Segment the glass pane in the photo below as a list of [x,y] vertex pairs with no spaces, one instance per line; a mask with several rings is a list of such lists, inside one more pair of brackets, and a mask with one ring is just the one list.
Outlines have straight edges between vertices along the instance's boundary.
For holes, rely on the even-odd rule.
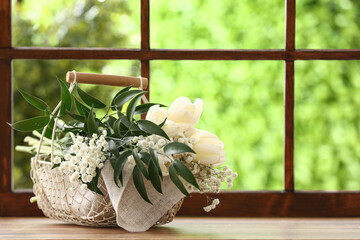
[[126,48],[138,48],[140,45],[140,1],[118,1],[94,0],[90,1],[84,0],[69,1],[65,0],[50,0],[46,1],[24,0],[20,1],[12,0],[12,6],[13,46],[35,46],[58,47],[103,47]]
[[296,188],[304,190],[360,190],[360,81],[360,61],[298,61],[296,67],[295,130],[295,172]]
[[358,48],[360,47],[359,36],[360,38],[360,23],[359,19],[360,9],[360,1],[356,0],[322,0],[318,1],[310,0],[297,1],[296,26],[296,48],[307,48],[312,49],[327,48],[331,49]]
[[196,127],[214,133],[224,142],[227,160],[226,164],[240,175],[234,182],[233,190],[275,190],[283,189],[283,62],[263,61],[250,62],[240,61],[153,61],[151,65],[151,101],[165,103],[168,107],[175,98],[186,95],[192,101],[199,97],[204,101],[203,115]]
[[150,9],[151,13],[151,46],[154,48],[168,48],[213,49],[252,49],[271,48],[280,49],[284,48],[284,0],[263,1],[257,0],[244,0],[240,1],[228,0],[186,0],[182,1],[174,0],[152,0]]
[[[67,71],[74,69],[80,72],[92,72],[110,74],[114,74],[130,76],[140,76],[139,61],[120,60],[106,61],[99,60],[79,61],[57,60],[38,61],[30,60],[15,60],[13,63],[13,121],[17,121],[37,116],[42,113],[38,110],[27,103],[22,97],[17,90],[19,88],[46,101],[50,106],[53,109],[59,101],[60,97],[60,91],[56,77],[64,79]],[[32,188],[32,182],[29,175],[30,171],[30,159],[33,155],[13,150],[13,188],[17,189]],[[108,103],[120,88],[117,87],[89,85],[83,84],[82,88],[92,95]],[[26,145],[23,141],[25,137],[32,134],[13,131],[13,146],[22,145]]]

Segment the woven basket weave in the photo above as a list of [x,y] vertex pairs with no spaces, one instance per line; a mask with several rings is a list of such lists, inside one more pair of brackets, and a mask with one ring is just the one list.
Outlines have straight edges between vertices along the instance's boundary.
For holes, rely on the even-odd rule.
[[[107,227],[118,226],[116,220],[116,213],[111,203],[110,198],[101,175],[98,181],[98,187],[104,195],[97,194],[88,189],[82,191],[80,181],[77,183],[71,183],[69,177],[71,173],[63,173],[57,168],[52,169],[55,132],[58,118],[56,116],[53,131],[51,149],[51,156],[42,156],[38,154],[31,160],[31,177],[34,184],[33,189],[34,193],[37,197],[37,202],[39,207],[47,217],[55,219],[80,225],[99,227]],[[165,224],[171,222],[182,205],[183,198],[164,214],[155,224]],[[72,92],[76,84],[72,83],[70,85],[69,92]],[[60,106],[61,101],[54,110],[53,115]],[[43,129],[42,137],[44,137],[47,126]],[[42,142],[41,138],[38,152],[39,154]]]
[[[44,157],[40,157],[41,161],[35,162],[35,158],[31,158],[31,177],[34,183],[33,188],[34,192],[37,197],[37,202],[39,207],[47,217],[79,225],[83,225],[97,227],[112,227],[117,226],[116,219],[116,214],[110,201],[109,196],[104,183],[102,177],[99,178],[98,188],[104,193],[104,197],[89,190],[80,190],[81,183],[70,183],[68,174],[60,172],[58,168],[51,169],[52,167],[50,162],[46,162]],[[177,203],[163,216],[158,220],[156,224],[165,224],[171,222],[182,205],[183,199]]]

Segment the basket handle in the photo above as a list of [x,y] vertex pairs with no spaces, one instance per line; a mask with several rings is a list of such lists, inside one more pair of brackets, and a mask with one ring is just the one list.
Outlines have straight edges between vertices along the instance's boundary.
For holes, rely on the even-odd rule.
[[[114,75],[100,74],[90,73],[76,72],[76,82],[78,83],[103,85],[118,86],[126,87],[132,85],[137,88],[141,87],[145,90],[148,86],[148,79],[143,77],[136,77],[124,76]],[[71,71],[68,71],[66,75],[66,81],[70,83],[73,83],[75,78],[75,73]]]

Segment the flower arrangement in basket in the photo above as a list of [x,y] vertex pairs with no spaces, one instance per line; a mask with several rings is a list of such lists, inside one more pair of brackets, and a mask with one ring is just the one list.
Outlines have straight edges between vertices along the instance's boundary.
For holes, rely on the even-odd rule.
[[[207,212],[215,208],[220,199],[211,199],[206,193],[217,193],[224,182],[230,187],[237,174],[227,167],[218,168],[225,160],[224,144],[214,134],[194,128],[202,113],[203,101],[197,98],[193,104],[187,97],[176,98],[167,111],[162,104],[148,103],[144,95],[143,86],[147,84],[147,79],[95,74],[77,73],[73,71],[67,73],[67,79],[70,83],[70,88],[60,79],[61,101],[53,110],[42,100],[23,91],[19,90],[23,97],[33,106],[44,111],[44,115],[10,124],[15,130],[33,132],[33,136],[27,136],[24,140],[30,146],[17,146],[16,150],[29,152],[35,155],[31,160],[31,174],[34,185],[34,191],[39,208],[49,217],[81,225],[100,226],[119,226],[132,232],[145,231],[155,224],[164,224],[170,222],[180,208],[184,197],[195,191],[205,194],[208,204],[203,209]],[[115,81],[120,81],[120,85],[130,85],[119,91],[108,105],[88,94],[81,89],[78,83],[93,83],[115,85]],[[100,116],[95,113],[102,108],[106,113]],[[139,117],[146,112],[146,120]],[[142,98],[145,104],[138,104]],[[132,86],[141,88],[134,90]]]

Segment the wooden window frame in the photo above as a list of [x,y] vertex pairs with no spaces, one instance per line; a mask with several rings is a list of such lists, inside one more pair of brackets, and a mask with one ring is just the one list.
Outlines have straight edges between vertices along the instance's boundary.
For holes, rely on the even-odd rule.
[[199,194],[193,194],[191,198],[186,199],[179,215],[206,216],[232,216],[255,217],[360,217],[360,191],[295,191],[294,184],[294,61],[299,60],[360,60],[360,49],[316,50],[307,50],[295,49],[295,10],[296,0],[285,0],[286,10],[285,48],[280,50],[192,50],[154,49],[150,49],[149,12],[149,0],[141,0],[141,49],[95,48],[53,48],[31,47],[12,47],[11,36],[11,0],[2,0],[0,4],[0,71],[1,75],[0,82],[0,111],[0,141],[2,145],[0,153],[0,216],[43,216],[42,212],[38,208],[36,204],[30,204],[29,199],[34,194],[30,193],[12,192],[12,162],[11,147],[12,137],[10,127],[5,123],[11,121],[11,102],[12,60],[17,59],[132,59],[141,61],[141,75],[150,79],[150,60],[283,60],[285,65],[284,104],[284,191],[241,191],[221,192],[218,196],[222,202],[216,210],[206,214],[201,207],[206,200]]

